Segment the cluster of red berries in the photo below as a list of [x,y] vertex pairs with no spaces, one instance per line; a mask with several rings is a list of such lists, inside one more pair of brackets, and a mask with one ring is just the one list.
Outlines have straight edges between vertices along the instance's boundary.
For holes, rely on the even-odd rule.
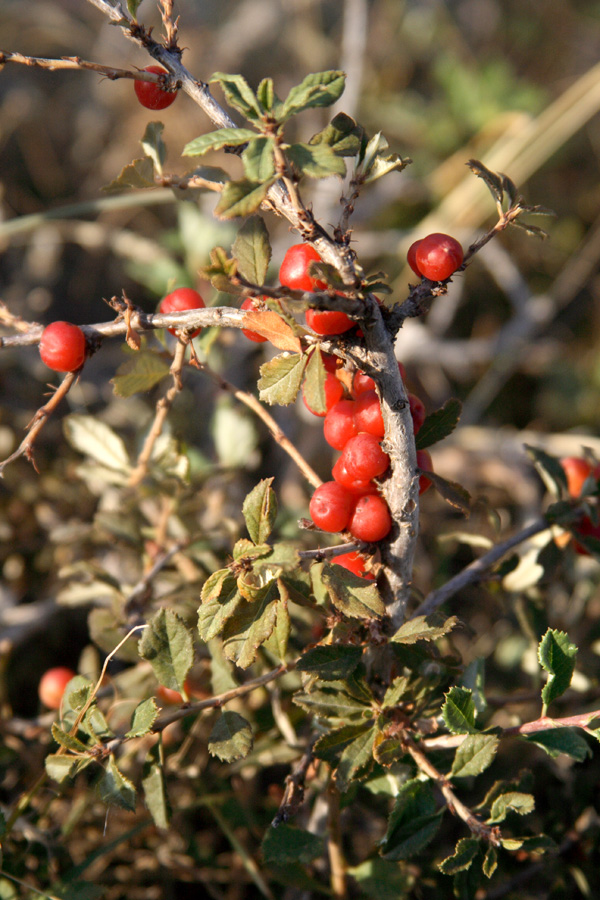
[[[566,457],[559,461],[565,473],[567,484],[567,489],[570,497],[575,500],[579,499],[582,495],[582,490],[587,479],[591,477],[596,480],[600,479],[600,465],[595,466],[588,460],[582,457]],[[600,540],[600,524],[595,524],[588,515],[582,517],[574,531],[584,537],[590,537]],[[574,541],[573,546],[576,552],[581,555],[589,555],[589,551],[578,541]]]
[[443,281],[450,277],[463,263],[464,256],[462,247],[456,239],[443,233],[432,233],[424,238],[416,241],[410,246],[407,255],[407,261],[416,275],[434,281]]

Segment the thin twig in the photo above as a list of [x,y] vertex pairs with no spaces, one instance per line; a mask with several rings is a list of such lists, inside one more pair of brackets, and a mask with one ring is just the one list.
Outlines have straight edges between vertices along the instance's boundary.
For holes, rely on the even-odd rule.
[[32,67],[44,68],[51,71],[75,69],[95,71],[111,80],[115,80],[123,78],[139,81],[145,81],[158,84],[165,90],[170,86],[169,73],[160,74],[143,71],[135,71],[108,66],[84,60],[79,57],[44,58],[27,56],[17,52],[5,52],[0,50],[0,65],[7,63],[17,63]]
[[330,780],[327,791],[328,811],[328,822],[327,847],[330,866],[330,880],[332,896],[338,900],[345,900],[348,895],[348,890],[346,870],[347,866],[342,847],[342,835],[340,823],[340,795],[333,780]]
[[285,787],[283,797],[276,815],[272,822],[272,827],[276,827],[281,824],[286,822],[297,813],[304,799],[306,779],[313,760],[313,751],[317,738],[316,736],[308,745],[299,761],[285,780]]

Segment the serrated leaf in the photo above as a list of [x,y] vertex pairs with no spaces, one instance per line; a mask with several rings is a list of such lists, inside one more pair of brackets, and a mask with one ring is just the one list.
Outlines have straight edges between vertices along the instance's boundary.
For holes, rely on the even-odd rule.
[[414,618],[404,623],[392,637],[391,640],[398,643],[409,644],[413,644],[419,641],[432,641],[450,632],[458,624],[458,618],[454,616],[447,618],[435,613],[427,616],[423,615],[414,617]]
[[118,768],[113,756],[111,755],[106,766],[102,777],[98,784],[98,790],[101,798],[107,805],[115,805],[128,811],[134,812],[136,807],[136,791],[132,782],[123,775]]
[[154,165],[153,160],[146,156],[136,159],[122,169],[117,178],[101,188],[105,192],[116,192],[128,189],[135,189],[156,188],[156,183],[154,177]]
[[226,623],[234,614],[242,602],[242,598],[237,586],[237,578],[227,569],[227,574],[220,584],[218,593],[215,591],[205,597],[203,588],[202,603],[198,610],[198,629],[200,636],[204,641],[208,642],[221,633]]
[[233,255],[237,262],[238,270],[246,280],[261,286],[265,280],[272,253],[268,231],[261,216],[251,216],[241,227],[238,232],[232,248]]
[[562,492],[566,490],[567,484],[566,476],[564,471],[558,460],[538,448],[525,444],[524,447],[534,464],[548,491],[558,498],[561,496]]
[[327,411],[325,388],[325,384],[327,376],[327,372],[324,365],[320,349],[318,347],[310,354],[304,373],[304,379],[302,387],[303,396],[309,408],[318,414],[325,415]]
[[246,668],[254,662],[259,647],[271,635],[277,619],[277,602],[273,598],[276,592],[274,588],[263,598],[252,603],[245,603],[236,609],[235,613],[228,619],[223,630],[224,652],[226,657],[234,662],[241,668]]
[[357,724],[344,725],[343,727],[331,730],[327,733],[318,738],[314,746],[313,751],[316,758],[328,762],[331,766],[335,767],[338,763],[345,749],[350,745],[358,738],[371,730],[372,724],[370,721]]
[[442,477],[438,474],[432,471],[428,471],[426,475],[442,498],[452,506],[466,514],[470,513],[471,505],[471,497],[469,493],[463,486],[456,482],[450,481]]
[[302,349],[301,342],[287,322],[278,314],[270,310],[250,310],[245,313],[243,324],[244,328],[257,333],[268,340],[272,345],[281,350],[301,353]]
[[108,724],[104,715],[94,703],[86,713],[81,723],[81,727],[85,730],[96,743],[105,743],[114,737],[114,733]]
[[240,146],[257,137],[255,130],[240,128],[226,127],[200,136],[187,143],[182,152],[182,156],[200,156],[210,151],[219,150],[227,146]]
[[463,742],[457,749],[451,771],[452,777],[467,777],[479,775],[491,764],[496,754],[500,739],[493,735],[475,734],[469,734]]
[[272,531],[277,514],[277,498],[272,488],[273,476],[259,482],[246,497],[243,503],[242,511],[250,537],[255,544],[262,544],[267,541]]
[[331,105],[342,95],[345,85],[345,73],[331,70],[309,75],[298,85],[291,89],[286,99],[282,102],[282,106],[278,117],[281,122],[309,108],[325,107]]
[[298,862],[305,865],[324,854],[324,841],[321,837],[292,825],[282,823],[275,828],[270,826],[265,835],[261,847],[263,858],[267,865],[285,866]]
[[257,136],[255,135],[241,154],[245,177],[250,181],[257,182],[263,182],[271,180],[275,174],[275,164],[274,157],[275,143],[273,137]]
[[285,151],[288,159],[301,174],[314,178],[323,178],[335,175],[344,176],[346,172],[345,164],[341,156],[335,153],[333,149],[325,144],[319,144],[313,145],[299,142],[289,146]]
[[312,690],[296,692],[293,696],[293,702],[306,710],[324,718],[346,721],[350,719],[363,718],[372,714],[372,698],[368,694],[364,696],[350,688],[347,681],[333,681],[322,684]]
[[269,113],[271,112],[276,101],[276,97],[272,78],[266,77],[260,82],[257,89],[256,95],[259,103],[265,112]]
[[375,584],[357,576],[341,567],[324,563],[320,572],[320,578],[327,589],[333,605],[345,615],[352,618],[369,619],[385,615],[385,606]]
[[78,713],[87,704],[93,689],[93,683],[83,675],[77,675],[69,681],[64,691],[62,699],[63,710],[69,708]]
[[415,439],[416,448],[420,450],[425,449],[444,439],[453,432],[458,424],[462,410],[462,404],[458,399],[451,398],[441,408],[427,416]]
[[167,829],[169,825],[171,812],[166,791],[163,766],[160,749],[160,745],[156,743],[149,750],[143,766],[141,783],[144,794],[144,800],[155,824],[158,828]]
[[[291,623],[289,613],[287,607],[287,599],[281,599],[277,604],[277,618],[272,633],[262,646],[280,660],[284,661],[286,657],[288,644],[291,631]],[[278,588],[280,595],[282,593],[280,580],[278,580]]]
[[243,116],[251,121],[255,121],[261,117],[261,111],[254,93],[243,76],[236,74],[231,74],[219,72],[215,72],[208,81],[219,83],[227,100],[228,104],[242,114]]
[[322,645],[310,649],[301,656],[296,665],[297,670],[303,671],[313,675],[317,675],[322,681],[342,680],[349,676],[358,666],[362,658],[362,650],[361,646],[345,645]]
[[516,791],[506,793],[502,794],[496,798],[492,804],[488,824],[495,824],[504,821],[509,812],[514,812],[520,815],[526,815],[532,812],[535,807],[535,802],[532,795]]
[[148,391],[169,374],[170,366],[156,353],[149,351],[139,351],[129,358],[117,369],[117,373],[111,380],[116,395],[123,398],[127,398],[135,394]]
[[557,727],[550,730],[524,735],[527,741],[545,750],[548,755],[554,758],[562,754],[568,755],[579,762],[583,762],[587,757],[593,755],[586,740],[576,729],[567,727]]
[[251,540],[243,538],[237,541],[234,545],[232,555],[235,561],[243,559],[248,560],[255,560],[267,556],[271,553],[272,549],[271,545],[267,543],[261,544],[256,544]]
[[453,855],[448,857],[439,864],[438,868],[443,874],[450,875],[454,875],[460,871],[468,869],[479,851],[480,843],[476,838],[461,838],[457,843]]
[[127,738],[137,738],[142,737],[149,733],[159,713],[159,710],[153,697],[151,697],[138,704],[133,712],[130,729],[125,736]]
[[342,112],[337,114],[327,126],[310,139],[309,144],[314,145],[324,144],[332,148],[337,155],[348,157],[355,156],[359,151],[364,129],[356,123],[354,119]]
[[374,763],[373,754],[373,746],[377,731],[377,727],[373,726],[359,735],[343,749],[335,773],[335,781],[337,789],[343,793],[349,788],[354,779],[364,778]]
[[66,438],[73,448],[84,455],[93,459],[102,465],[108,468],[124,474],[130,474],[130,463],[125,445],[121,438],[107,425],[93,416],[88,416],[73,414],[66,418],[63,426]]
[[288,405],[295,401],[302,381],[306,359],[302,354],[286,354],[277,356],[263,364],[260,368],[260,378],[258,382],[259,395],[261,400],[270,404]]
[[62,747],[75,753],[86,753],[88,749],[85,744],[59,727],[55,721],[52,725],[52,735],[55,741]]
[[142,634],[138,647],[140,657],[150,662],[159,683],[170,689],[184,693],[185,680],[194,660],[193,640],[191,631],[174,611],[162,607],[149,622]]
[[484,164],[479,161],[474,159],[470,159],[466,163],[474,174],[483,180],[490,191],[494,199],[497,203],[501,203],[503,198],[503,185],[501,176],[487,168]]
[[250,181],[246,179],[228,182],[224,187],[214,211],[218,218],[228,219],[252,214],[260,207],[269,189],[276,179],[274,176],[271,180],[263,182]]
[[224,711],[216,722],[208,739],[208,749],[210,754],[226,762],[232,762],[246,757],[252,748],[253,744],[253,733],[250,724],[244,717],[233,711]]
[[376,736],[373,748],[373,756],[376,762],[382,766],[388,768],[398,762],[405,756],[407,752],[398,737],[380,732]]
[[162,138],[162,134],[164,130],[164,124],[160,121],[148,123],[141,141],[142,147],[147,157],[151,158],[158,173],[162,174],[163,167],[166,157],[166,147]]
[[61,784],[69,778],[72,778],[92,761],[91,757],[76,757],[64,755],[50,754],[45,758],[44,763],[46,772],[49,777],[58,783]]
[[576,646],[570,642],[567,634],[553,629],[548,629],[538,646],[538,659],[542,667],[549,675],[548,679],[542,690],[542,700],[546,707],[554,700],[565,692],[570,685],[575,667],[575,662],[578,650]]
[[496,848],[490,845],[487,850],[483,861],[482,868],[483,873],[487,878],[491,878],[497,867],[497,860],[498,856]]
[[436,811],[436,804],[432,789],[429,783],[414,779],[404,783],[401,787],[389,819],[387,832],[381,843],[380,853],[385,859],[392,860],[404,859],[422,850],[434,837],[439,827],[443,811]]
[[475,716],[476,710],[471,691],[464,688],[454,686],[445,694],[445,701],[442,708],[442,714],[444,722],[452,734],[477,733],[475,725]]
[[382,708],[388,708],[396,706],[406,692],[410,684],[410,680],[408,676],[397,676],[386,691],[382,703]]

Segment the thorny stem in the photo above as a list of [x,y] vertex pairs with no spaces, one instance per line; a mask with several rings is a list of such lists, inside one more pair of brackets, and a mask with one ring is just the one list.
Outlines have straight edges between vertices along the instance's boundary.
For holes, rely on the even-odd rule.
[[272,822],[272,827],[276,827],[281,824],[286,822],[296,814],[304,799],[306,778],[313,760],[313,749],[317,739],[316,736],[308,745],[299,761],[290,774],[286,776],[284,793],[277,813]]

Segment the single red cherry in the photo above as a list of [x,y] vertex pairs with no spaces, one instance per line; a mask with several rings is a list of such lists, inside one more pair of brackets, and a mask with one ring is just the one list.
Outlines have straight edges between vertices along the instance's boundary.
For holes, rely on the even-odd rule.
[[339,457],[332,469],[332,474],[335,480],[354,495],[361,496],[371,493],[378,493],[377,485],[373,481],[356,479],[347,472],[342,457]]
[[389,509],[384,499],[379,495],[368,495],[358,499],[351,517],[348,528],[353,537],[370,542],[377,542],[387,536],[393,524]]
[[[417,460],[417,465],[422,472],[433,472],[433,465],[430,453],[426,450],[418,450],[416,454]],[[432,481],[424,475],[421,475],[419,479],[419,493],[420,495],[427,491],[432,485]]]
[[414,272],[417,276],[422,277],[422,274],[418,266],[416,257],[417,249],[421,243],[420,239],[411,244],[408,250],[407,255],[407,260],[409,265]]
[[325,417],[327,413],[336,403],[342,399],[344,391],[343,386],[333,373],[327,372],[324,384],[325,400],[326,409],[322,412],[315,411],[309,404],[306,398],[305,389],[306,382],[303,384],[302,395],[304,403],[308,410],[314,415],[321,417]]
[[279,272],[279,279],[282,286],[304,291],[317,291],[326,289],[325,282],[312,278],[308,272],[311,262],[322,262],[321,258],[317,251],[309,244],[297,244],[289,248],[285,254]]
[[[375,382],[371,377],[366,375],[363,371],[357,370],[353,376],[352,389],[353,396],[357,398],[362,394],[368,391],[375,390]],[[406,382],[406,370],[404,366],[401,362],[398,362],[398,368],[403,382]]]
[[433,233],[419,241],[415,253],[416,266],[423,277],[433,281],[443,281],[450,277],[462,264],[464,256],[460,243],[454,238],[448,235],[440,233]]
[[377,438],[373,434],[365,433],[360,433],[348,440],[342,451],[341,459],[346,470],[350,477],[361,480],[368,481],[384,473],[389,466],[390,460],[388,454],[383,451]]
[[327,443],[335,449],[342,450],[349,439],[357,434],[356,426],[354,421],[355,401],[351,400],[341,399],[328,411],[324,421],[324,436]]
[[40,680],[38,687],[38,695],[41,702],[47,707],[54,710],[59,709],[66,686],[76,673],[71,669],[67,667],[60,666],[49,669],[45,672]]
[[314,524],[322,530],[328,532],[339,532],[345,530],[348,524],[354,503],[354,498],[352,494],[335,481],[330,481],[322,484],[315,489],[309,505],[310,514]]
[[[159,304],[158,311],[163,314],[205,308],[205,303],[202,297],[198,292],[191,288],[181,286],[163,298]],[[200,334],[201,328],[194,331],[189,337],[193,338]],[[177,329],[170,328],[169,332],[174,335],[177,335]]]
[[357,576],[370,580],[375,580],[374,574],[365,568],[365,560],[357,551],[347,553],[338,555],[332,558],[332,563],[343,567]]
[[70,372],[75,371],[81,367],[85,360],[87,349],[86,339],[82,330],[77,326],[64,321],[55,321],[45,328],[40,339],[39,348],[40,357],[45,364],[54,371],[63,372]]
[[[142,80],[134,80],[134,89],[137,97],[142,106],[152,110],[161,110],[166,108],[172,104],[177,96],[177,90],[166,90],[156,83]],[[165,74],[167,70],[160,66],[156,65],[151,65],[144,68],[142,71],[157,74]]]
[[379,398],[375,390],[363,392],[356,400],[355,412],[354,416],[357,432],[366,432],[374,435],[380,439],[384,437],[385,431],[384,423]]
[[351,329],[355,323],[345,313],[331,310],[321,311],[323,310],[308,309],[306,312],[306,321],[308,326],[319,335],[324,336],[341,334]]
[[[255,331],[247,329],[241,329],[245,337],[250,340],[258,343],[267,341],[267,338]],[[251,310],[255,309],[255,298],[247,297],[241,305],[241,310]]]

